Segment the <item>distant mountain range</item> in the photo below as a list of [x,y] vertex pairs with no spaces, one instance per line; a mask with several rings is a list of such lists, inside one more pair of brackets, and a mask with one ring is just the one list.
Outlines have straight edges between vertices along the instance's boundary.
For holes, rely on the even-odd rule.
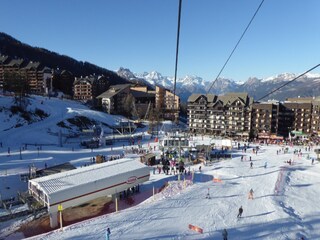
[[[210,92],[215,94],[222,95],[228,92],[248,92],[256,101],[268,93],[299,75],[291,73],[285,73],[275,76],[262,79],[254,78],[249,78],[245,83],[239,83],[229,79],[223,78],[219,78],[215,83]],[[300,78],[277,91],[263,100],[274,99],[282,101],[289,97],[305,97],[320,96],[320,74],[314,74],[308,73]],[[159,85],[171,90],[173,89],[174,79],[173,77],[163,76],[159,73],[155,71],[149,73],[145,72],[141,74],[132,73],[129,69],[121,68],[117,71],[118,75],[131,81],[137,81],[152,86]],[[188,76],[190,75],[177,79],[176,86],[176,92],[180,97],[182,101],[186,102],[189,96],[193,93],[206,93],[210,87],[213,81],[206,81],[202,78],[197,76]]]
[[[163,76],[159,73],[155,71],[138,74],[131,72],[129,69],[121,68],[116,72],[97,66],[88,62],[78,61],[70,57],[63,55],[41,48],[33,47],[23,43],[4,33],[0,33],[0,54],[9,56],[12,58],[22,58],[28,61],[37,61],[50,68],[55,69],[63,69],[72,72],[74,76],[79,77],[94,74],[107,76],[112,84],[121,84],[129,81],[146,85],[152,87],[159,85],[171,90],[173,89],[174,78],[169,76]],[[218,78],[210,92],[221,95],[228,92],[247,92],[256,100],[285,83],[293,79],[297,75],[290,73],[286,73],[275,76],[262,79],[254,78],[249,78],[246,82],[241,83],[225,78]],[[309,73],[271,95],[266,100],[270,99],[283,100],[289,97],[295,97],[299,96],[303,97],[320,96],[320,74],[311,74]],[[213,81],[206,81],[202,78],[197,76],[188,75],[183,78],[178,78],[176,84],[176,92],[180,97],[183,102],[186,102],[189,96],[193,93],[206,93]]]

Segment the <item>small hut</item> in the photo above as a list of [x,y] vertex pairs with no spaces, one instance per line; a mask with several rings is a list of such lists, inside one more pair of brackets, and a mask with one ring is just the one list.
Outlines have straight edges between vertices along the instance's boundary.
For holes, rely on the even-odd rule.
[[145,164],[149,166],[152,166],[156,164],[156,155],[152,153],[148,153],[140,157],[140,161]]

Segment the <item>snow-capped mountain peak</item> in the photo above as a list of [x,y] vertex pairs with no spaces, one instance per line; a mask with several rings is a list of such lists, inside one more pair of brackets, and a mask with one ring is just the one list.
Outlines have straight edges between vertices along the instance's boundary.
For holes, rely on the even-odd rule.
[[133,79],[137,78],[136,77],[130,70],[126,68],[121,67],[116,71],[118,75],[124,78],[129,80]]
[[156,71],[152,71],[145,76],[147,79],[158,80],[162,80],[163,78],[163,76],[159,73]]
[[205,85],[205,81],[200,77],[193,75],[188,75],[183,78],[181,78],[177,79],[177,83],[179,83],[185,85],[195,85],[193,84],[203,85],[203,86]]
[[[213,78],[211,81],[207,81],[198,76],[192,75],[186,75],[185,77],[177,78],[176,83],[176,93],[181,99],[181,101],[186,102],[189,96],[194,93],[206,93],[210,87],[210,93],[215,94],[222,95],[228,92],[246,92],[255,99],[258,99],[272,89],[279,86],[283,82],[292,80],[299,75],[292,73],[282,73],[277,75],[265,78],[250,77],[246,82],[239,82],[226,78],[218,78],[215,82]],[[319,96],[320,86],[319,88],[320,74],[314,73],[307,73],[296,81],[291,83],[289,87],[280,90],[271,97],[283,100],[288,97],[301,96]],[[174,82],[174,78],[170,76],[164,76],[157,71],[145,72],[141,74],[133,74],[136,79],[132,78],[132,73],[130,70],[122,68],[120,72],[125,72],[128,80],[134,81],[138,79],[150,85],[156,86],[160,86],[173,91]]]
[[294,79],[296,76],[296,74],[292,73],[280,73],[282,74],[277,74],[279,75],[269,77],[262,80],[262,82],[272,81],[282,79],[280,80],[288,81]]
[[318,73],[309,73],[311,72],[305,74],[305,76],[309,78],[320,78],[320,74]]

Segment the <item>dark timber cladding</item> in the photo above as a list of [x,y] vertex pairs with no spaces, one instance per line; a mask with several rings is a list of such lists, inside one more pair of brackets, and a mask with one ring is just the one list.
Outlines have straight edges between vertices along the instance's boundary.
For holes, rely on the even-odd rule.
[[256,136],[260,133],[266,134],[270,136],[272,134],[277,134],[278,126],[278,119],[279,103],[273,102],[267,102],[265,103],[255,103],[252,105],[251,126],[254,135]]
[[191,132],[198,133],[206,133],[215,135],[244,136],[248,136],[250,131],[251,105],[253,102],[253,98],[250,98],[247,93],[229,93],[223,96],[220,96],[212,94],[193,94],[189,97],[188,102],[189,127]]
[[214,95],[194,94],[189,97],[188,102],[188,107],[189,127],[191,132],[218,135],[238,136],[247,137],[249,132],[251,138],[278,136],[288,137],[289,131],[297,131],[312,135],[320,135],[320,97],[293,98],[289,98],[284,102],[273,101],[263,102],[257,102],[253,103],[253,99],[249,97],[246,93],[230,93],[223,96]]
[[311,131],[311,121],[312,109],[312,105],[311,100],[309,103],[305,102],[286,102],[283,104],[286,109],[287,113],[292,116],[293,119],[292,130],[302,131],[304,133],[309,134]]

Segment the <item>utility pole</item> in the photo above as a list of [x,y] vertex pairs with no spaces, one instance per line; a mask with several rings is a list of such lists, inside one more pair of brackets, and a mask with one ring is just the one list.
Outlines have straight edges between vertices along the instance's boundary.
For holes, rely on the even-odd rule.
[[180,136],[178,137],[179,141],[179,162],[181,159],[181,137]]

